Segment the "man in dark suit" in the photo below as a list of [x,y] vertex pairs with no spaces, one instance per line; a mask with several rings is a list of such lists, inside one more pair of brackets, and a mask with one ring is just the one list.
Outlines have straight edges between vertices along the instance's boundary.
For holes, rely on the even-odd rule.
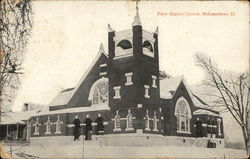
[[74,121],[73,120],[74,128],[74,141],[79,139],[80,133],[80,122],[81,124],[80,120],[79,120],[77,115],[76,114]]
[[85,120],[85,140],[91,140],[92,126],[92,121],[89,117],[89,116],[88,114]]
[[95,121],[97,123],[96,130],[96,134],[99,135],[104,133],[104,129],[103,118],[102,119],[101,114],[98,114],[98,116]]

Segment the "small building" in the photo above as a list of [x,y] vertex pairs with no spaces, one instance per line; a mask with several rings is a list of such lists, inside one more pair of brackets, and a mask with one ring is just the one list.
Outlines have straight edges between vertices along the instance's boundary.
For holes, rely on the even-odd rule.
[[30,118],[36,114],[36,113],[47,110],[46,106],[36,104],[32,103],[25,103],[22,108],[22,111],[13,112],[13,111],[6,112],[2,112],[1,116],[0,125],[0,132],[1,132],[0,136],[0,140],[9,141],[26,141],[30,136],[30,132],[26,131],[31,129],[31,128],[27,126],[31,125],[29,123]]

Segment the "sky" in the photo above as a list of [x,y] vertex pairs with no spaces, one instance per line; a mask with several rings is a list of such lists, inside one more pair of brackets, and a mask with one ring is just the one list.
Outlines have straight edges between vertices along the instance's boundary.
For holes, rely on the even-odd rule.
[[[107,54],[107,44],[108,36],[107,25],[110,24],[113,29],[117,31],[127,30],[132,28],[132,24],[135,13],[135,2],[122,1],[118,2],[108,1],[104,2],[100,1],[33,1],[34,22],[33,26],[32,35],[27,48],[23,65],[24,69],[24,74],[21,80],[21,85],[16,97],[12,106],[12,111],[20,110],[24,102],[31,102],[47,105],[61,90],[75,86],[98,52],[100,44],[102,43]],[[159,27],[159,47],[160,69],[173,76],[183,75],[189,85],[200,84],[204,76],[203,72],[199,67],[195,66],[194,57],[195,53],[200,52],[206,53],[214,59],[222,69],[230,70],[238,72],[247,70],[249,65],[249,42],[248,7],[245,3],[227,2],[176,2],[172,1],[168,2],[159,1],[141,1],[139,4],[139,13],[141,20],[143,29],[153,32]],[[204,16],[203,12],[227,13],[227,16]],[[191,13],[200,14],[195,16],[190,15]]]

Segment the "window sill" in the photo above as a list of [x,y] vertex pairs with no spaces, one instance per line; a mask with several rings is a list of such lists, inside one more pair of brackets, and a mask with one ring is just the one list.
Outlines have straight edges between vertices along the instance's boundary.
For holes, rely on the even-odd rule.
[[149,57],[154,58],[154,53],[152,52],[147,51],[143,51],[143,54],[149,56]]
[[131,82],[129,83],[125,83],[125,86],[133,85],[133,83]]
[[113,99],[121,99],[121,96],[114,96]]
[[157,88],[157,86],[156,85],[152,85],[153,88]]
[[107,72],[102,72],[101,71],[100,76],[105,75],[107,75]]
[[191,134],[191,132],[190,131],[186,132],[188,131],[177,131],[177,133],[187,134]]
[[114,58],[114,60],[117,59],[128,57],[133,56],[133,53],[123,53],[125,54],[116,55]]
[[144,95],[145,98],[150,98],[150,96],[148,95]]
[[135,129],[133,128],[126,128],[125,131],[133,131]]
[[120,132],[121,130],[121,128],[117,128],[112,130],[114,131],[112,132]]
[[100,133],[104,133],[104,131],[97,131]]

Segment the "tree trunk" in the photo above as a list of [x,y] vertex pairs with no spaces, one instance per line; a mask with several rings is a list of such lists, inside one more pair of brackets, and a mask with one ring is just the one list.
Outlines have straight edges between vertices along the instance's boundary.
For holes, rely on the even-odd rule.
[[244,145],[246,150],[247,156],[249,152],[248,147],[248,136],[247,131],[245,126],[241,126],[242,132],[243,133]]

